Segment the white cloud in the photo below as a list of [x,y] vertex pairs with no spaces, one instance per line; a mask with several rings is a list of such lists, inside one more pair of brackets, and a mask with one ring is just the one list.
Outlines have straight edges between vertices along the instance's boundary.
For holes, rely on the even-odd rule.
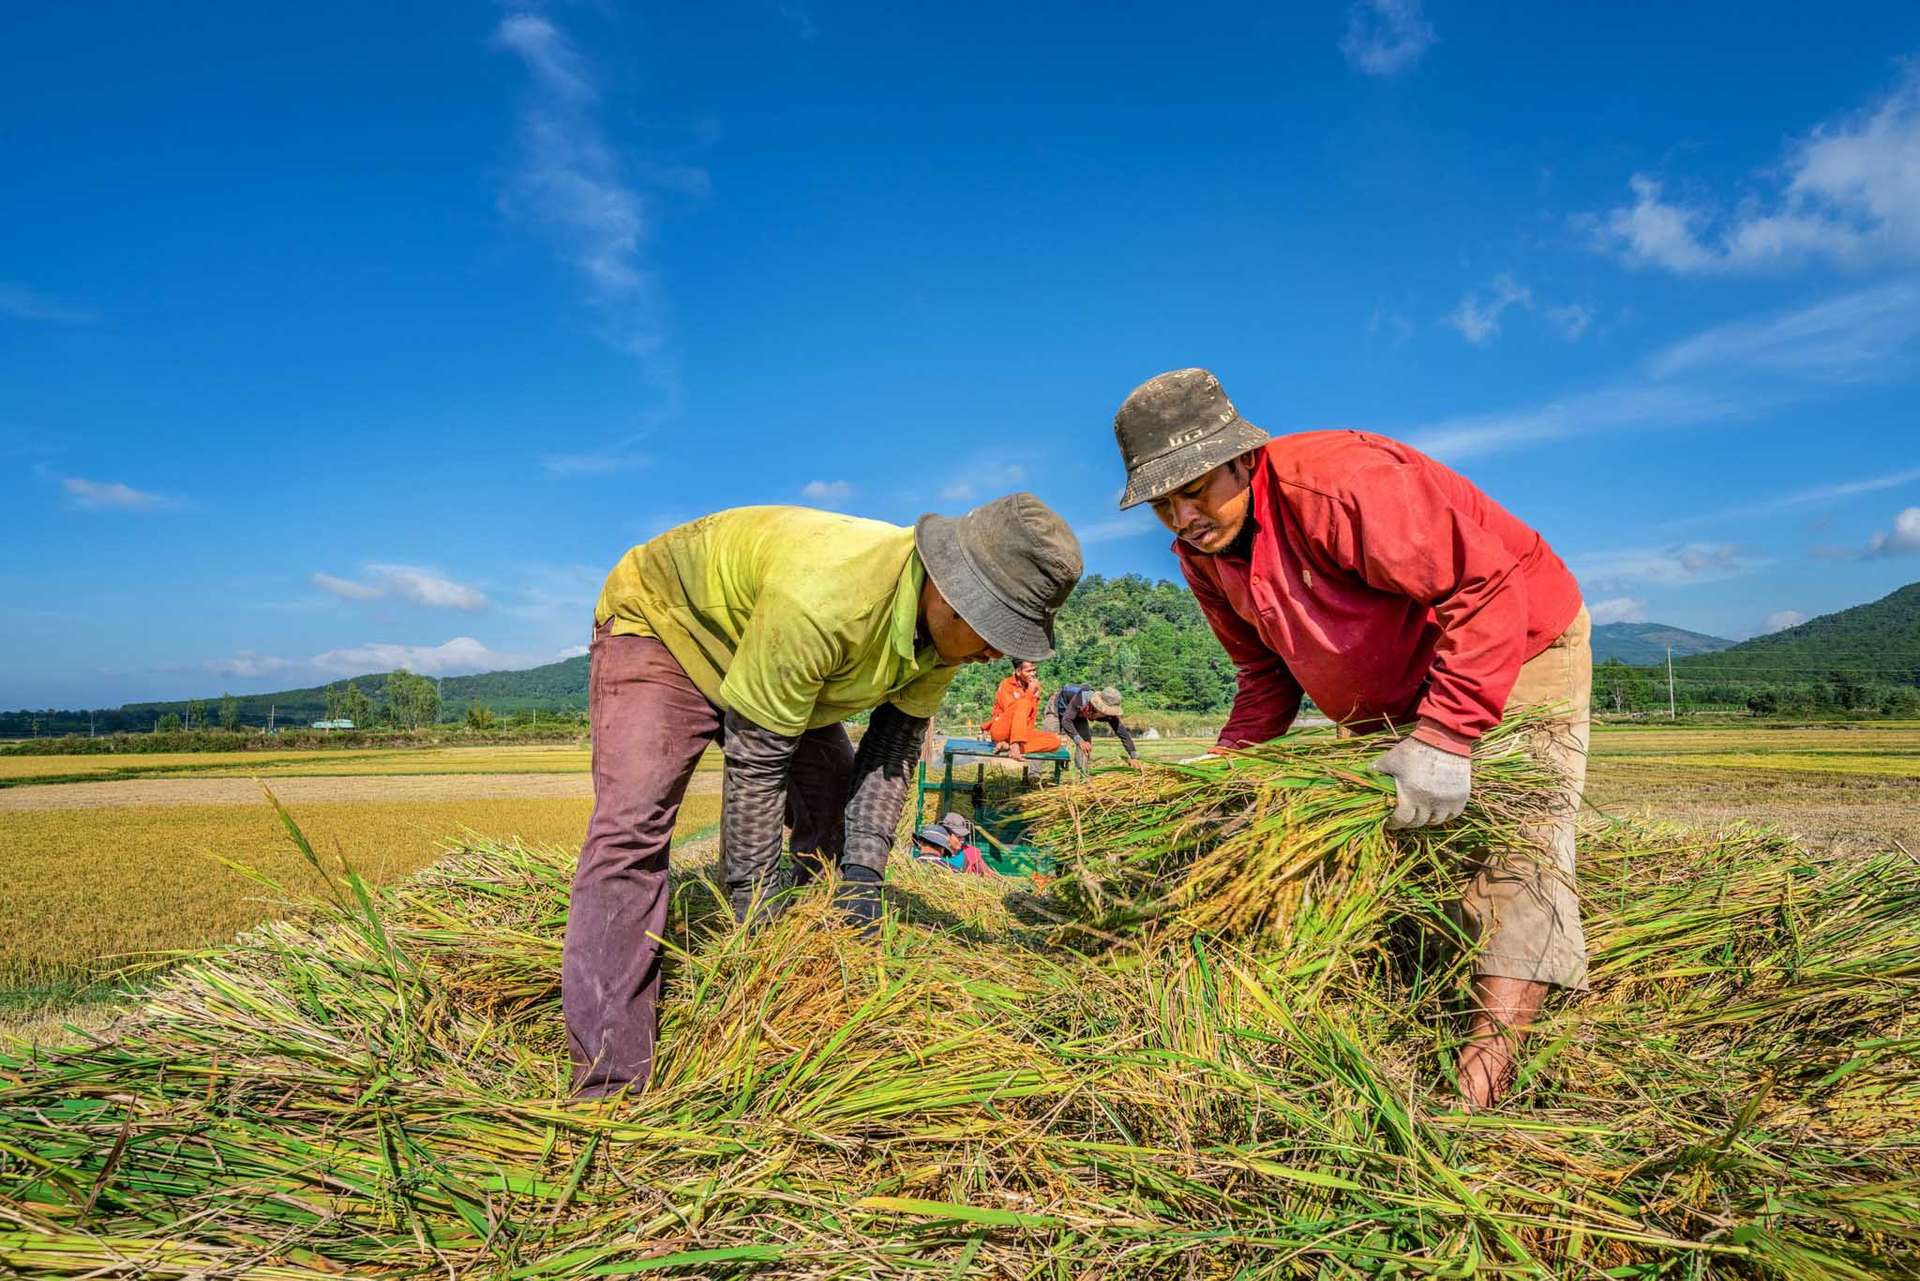
[[1502,274],[1494,279],[1484,294],[1476,290],[1463,295],[1457,307],[1446,319],[1468,342],[1478,345],[1483,344],[1499,332],[1501,315],[1511,307],[1532,308],[1532,292],[1509,275]]
[[1591,619],[1594,624],[1627,623],[1642,623],[1648,621],[1644,600],[1629,596],[1618,596],[1591,602],[1589,608]]
[[938,497],[944,501],[968,501],[975,497],[976,491],[972,484],[964,481],[945,484],[938,492]]
[[205,666],[212,674],[241,678],[252,678],[270,675],[285,671],[298,665],[291,660],[243,650],[228,658],[208,661]]
[[495,653],[471,637],[459,636],[437,646],[420,646],[375,642],[351,648],[326,651],[310,659],[312,666],[322,672],[337,675],[356,675],[402,668],[428,676],[460,674],[497,669],[510,665],[512,658]]
[[23,320],[73,324],[87,323],[97,319],[93,314],[58,302],[19,284],[0,282],[0,314]]
[[1348,8],[1346,30],[1340,42],[1340,50],[1353,67],[1369,75],[1392,76],[1412,68],[1436,40],[1435,30],[1422,14],[1421,0],[1357,0]]
[[1920,506],[1905,508],[1896,516],[1891,530],[1876,533],[1869,539],[1865,554],[1871,556],[1887,556],[1908,554],[1920,551]]
[[1614,208],[1595,221],[1596,241],[1631,264],[1688,274],[1740,271],[1790,265],[1817,259],[1855,266],[1873,261],[1920,257],[1920,69],[1910,67],[1892,92],[1856,115],[1820,125],[1788,147],[1785,158],[1767,174],[1776,191],[1744,199],[1727,215],[1706,204],[1667,198],[1662,181],[1644,172],[1629,179],[1632,203]]
[[1763,559],[1731,543],[1696,542],[1658,547],[1638,547],[1607,550],[1569,558],[1569,566],[1580,581],[1596,593],[1607,592],[1619,593],[1637,585],[1680,586],[1723,580],[1743,575],[1766,563]]
[[397,599],[428,608],[454,609],[471,612],[488,608],[488,598],[477,589],[442,576],[431,570],[411,566],[391,564],[369,564],[364,567],[365,580],[357,581],[322,572],[311,574],[310,582],[339,598],[353,600]]
[[1760,634],[1770,634],[1784,630],[1806,621],[1806,616],[1800,611],[1789,609],[1782,609],[1770,613],[1766,616]]
[[804,485],[801,490],[802,496],[813,502],[832,503],[845,501],[855,493],[855,488],[850,482],[843,480],[813,480]]
[[78,477],[66,477],[61,480],[64,491],[77,506],[91,510],[151,511],[167,509],[176,505],[175,501],[162,495],[140,490],[119,482],[99,482]]
[[555,661],[562,661],[587,655],[589,651],[589,646],[582,644],[578,644],[564,647],[555,654]]

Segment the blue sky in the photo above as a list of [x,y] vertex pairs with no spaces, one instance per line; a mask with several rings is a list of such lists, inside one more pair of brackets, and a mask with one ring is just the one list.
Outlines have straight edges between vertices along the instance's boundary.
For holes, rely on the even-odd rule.
[[1120,513],[1110,414],[1130,387],[1160,370],[1201,363],[1269,431],[1351,425],[1410,439],[1450,462],[1543,531],[1579,573],[1596,613],[1742,636],[1872,598],[1920,576],[1920,8],[1911,4],[1502,6],[1411,0],[1276,6],[862,6],[770,0],[732,5],[8,6],[0,16],[0,298],[1,706],[76,705],[282,687],[397,664],[439,674],[547,661],[583,643],[600,577],[626,547],[683,518],[738,503],[805,501],[898,521],[1028,487],[1075,522],[1093,571],[1177,574],[1150,516]]

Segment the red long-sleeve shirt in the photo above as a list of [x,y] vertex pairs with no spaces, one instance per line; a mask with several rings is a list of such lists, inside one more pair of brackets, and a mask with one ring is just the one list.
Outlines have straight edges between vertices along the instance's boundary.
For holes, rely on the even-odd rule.
[[1407,445],[1371,433],[1321,430],[1276,438],[1265,447],[1252,475],[1251,530],[1230,552],[1211,556],[1174,542],[1187,580],[1238,672],[1238,692],[1219,743],[1229,746],[1268,741],[1290,728],[1305,692],[1334,721],[1362,728],[1419,723],[1414,736],[1460,754],[1499,719],[1521,664],[1546,648],[1571,624],[1582,603],[1577,582],[1543,538],[1458,474]]

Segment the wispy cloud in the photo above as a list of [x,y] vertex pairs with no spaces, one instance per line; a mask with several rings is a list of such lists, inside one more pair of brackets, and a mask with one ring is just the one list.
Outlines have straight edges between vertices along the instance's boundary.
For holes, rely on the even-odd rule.
[[1645,623],[1648,617],[1644,600],[1630,596],[1617,596],[1593,601],[1588,605],[1592,623],[1600,625],[1619,623]]
[[61,481],[62,488],[73,504],[87,510],[139,511],[144,512],[172,509],[179,505],[178,500],[164,495],[137,489],[120,482],[101,482],[79,477],[63,477]]
[[845,480],[813,480],[805,484],[800,491],[802,496],[810,501],[829,504],[843,502],[852,497],[856,491],[853,484]]
[[477,589],[445,577],[431,570],[412,566],[389,564],[367,564],[363,579],[354,580],[319,571],[312,574],[309,580],[316,586],[342,599],[353,600],[397,599],[428,608],[452,609],[471,612],[486,609],[489,603],[486,595]]
[[1404,313],[1384,307],[1376,307],[1368,318],[1367,331],[1370,336],[1385,337],[1395,346],[1402,345],[1411,339],[1415,331],[1414,323]]
[[1606,432],[1640,430],[1655,426],[1682,427],[1743,418],[1758,412],[1770,402],[1753,392],[1737,388],[1711,388],[1659,385],[1630,379],[1619,386],[1572,394],[1563,398],[1513,410],[1461,416],[1421,425],[1408,432],[1409,441],[1424,451],[1453,461],[1565,438]]
[[1810,487],[1756,502],[1716,510],[1667,522],[1667,527],[1674,528],[1775,513],[1824,504],[1859,495],[1895,488],[1920,481],[1920,466],[1844,482]]
[[1029,476],[1029,469],[1025,464],[992,457],[981,457],[962,464],[951,470],[948,481],[937,491],[940,499],[946,502],[969,502],[999,496],[1024,484]]
[[1650,360],[1646,369],[1656,379],[1711,372],[1758,373],[1836,383],[1853,383],[1880,378],[1891,364],[1908,357],[1920,330],[1920,286],[1908,279],[1854,292],[1784,315],[1720,326],[1670,346]]
[[[518,56],[530,76],[518,121],[518,156],[502,200],[506,210],[543,229],[585,282],[605,342],[636,357],[658,400],[642,417],[656,423],[678,413],[680,390],[677,363],[670,347],[671,303],[647,252],[656,220],[651,198],[633,178],[599,123],[600,90],[593,68],[560,27],[544,15],[522,11],[502,18],[494,33],[495,46]],[[645,430],[604,448],[547,454],[542,463],[553,474],[575,476],[630,470],[648,461],[635,447]],[[708,183],[704,171],[687,165],[648,165],[639,170],[655,189],[700,193]]]
[[22,320],[62,324],[82,324],[94,321],[97,317],[91,312],[70,306],[19,284],[0,281],[0,314]]
[[1470,291],[1462,297],[1457,307],[1446,319],[1468,342],[1478,345],[1486,343],[1499,332],[1502,313],[1513,307],[1531,308],[1533,302],[1531,291],[1508,274],[1496,277],[1486,291]]
[[247,679],[276,675],[298,666],[294,660],[244,650],[228,658],[212,660],[205,664],[206,669],[213,674],[227,677]]
[[577,621],[583,626],[602,590],[607,574],[607,567],[574,564],[534,566],[525,571],[513,603],[502,606],[502,612],[512,616],[541,621],[564,620],[570,623]]
[[819,29],[809,5],[802,0],[775,0],[774,9],[800,39],[810,41],[818,37]]
[[1470,343],[1483,346],[1499,334],[1504,314],[1511,309],[1540,314],[1556,333],[1569,341],[1578,340],[1592,324],[1594,313],[1590,307],[1579,303],[1571,303],[1537,306],[1533,290],[1510,275],[1504,273],[1495,277],[1487,286],[1467,291],[1445,321]]
[[1139,507],[1115,517],[1087,524],[1075,524],[1074,531],[1083,547],[1136,538],[1156,534],[1164,538],[1172,538],[1165,528],[1151,513],[1149,508]]
[[604,451],[548,454],[541,459],[543,468],[550,473],[561,476],[600,475],[643,468],[652,464],[651,456],[631,448],[638,442],[638,438],[617,443]]
[[1769,613],[1763,622],[1761,634],[1772,634],[1798,625],[1806,620],[1806,616],[1802,611],[1791,609],[1781,609]]
[[1820,125],[1790,145],[1785,156],[1764,178],[1772,191],[1738,201],[1728,213],[1708,203],[1668,197],[1664,183],[1651,173],[1634,174],[1628,183],[1633,200],[1586,221],[1597,245],[1635,266],[1658,268],[1679,274],[1705,274],[1770,268],[1817,260],[1855,266],[1878,260],[1920,257],[1920,68],[1908,66],[1896,88],[1855,115]]
[[1416,65],[1436,39],[1435,31],[1422,12],[1421,0],[1356,0],[1347,10],[1345,31],[1339,45],[1342,53],[1354,68],[1366,74],[1385,77],[1397,75]]
[[1593,324],[1594,312],[1590,307],[1577,303],[1546,307],[1543,313],[1551,325],[1568,341],[1578,341]]
[[1920,335],[1920,296],[1912,282],[1898,282],[1848,294],[1798,311],[1711,329],[1662,349],[1614,384],[1511,410],[1459,416],[1420,425],[1406,433],[1413,444],[1436,455],[1455,460],[1569,437],[1661,427],[1670,428],[1742,420],[1831,393],[1837,387],[1875,379],[1892,380],[1914,372],[1913,350]]
[[1656,547],[1633,547],[1604,550],[1571,557],[1567,563],[1581,583],[1591,593],[1622,593],[1635,586],[1682,586],[1723,580],[1740,576],[1768,563],[1765,558],[1731,543],[1693,542]]
[[310,659],[310,665],[323,673],[346,676],[388,671],[399,667],[428,676],[463,674],[507,667],[514,661],[512,656],[497,653],[472,637],[458,636],[438,646],[425,646],[372,642],[355,647],[325,651]]
[[564,647],[555,653],[555,661],[563,661],[574,658],[586,656],[589,652],[589,646],[583,643]]

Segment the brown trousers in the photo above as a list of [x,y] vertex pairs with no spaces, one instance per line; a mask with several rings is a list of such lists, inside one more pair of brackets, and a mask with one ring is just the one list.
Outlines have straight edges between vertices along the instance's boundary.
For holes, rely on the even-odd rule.
[[[562,959],[562,1001],[576,1094],[605,1095],[644,1087],[651,1070],[658,1033],[662,938],[667,920],[669,848],[677,814],[694,770],[707,747],[721,737],[722,712],[699,691],[662,643],[654,638],[612,635],[604,625],[595,630],[591,648],[589,701],[595,805],[572,888]],[[844,729],[837,724],[803,734],[790,766],[786,815],[797,874],[838,860],[844,841],[844,817],[854,752]]]
[[1479,945],[1473,964],[1477,974],[1538,981],[1580,990],[1587,986],[1587,952],[1575,883],[1575,829],[1584,788],[1589,741],[1592,668],[1589,614],[1584,605],[1572,623],[1549,647],[1523,665],[1505,707],[1509,714],[1531,707],[1553,707],[1561,712],[1535,737],[1534,750],[1557,764],[1569,781],[1552,820],[1526,830],[1524,847],[1473,868],[1459,904],[1460,925]]

